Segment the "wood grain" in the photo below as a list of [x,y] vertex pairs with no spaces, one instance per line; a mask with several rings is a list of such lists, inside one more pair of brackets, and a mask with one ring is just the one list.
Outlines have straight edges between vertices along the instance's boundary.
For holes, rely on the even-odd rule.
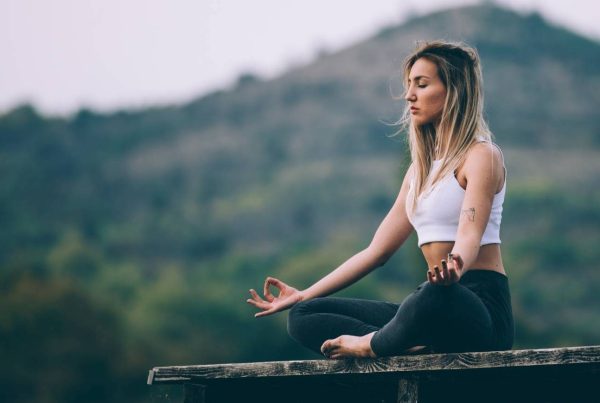
[[148,377],[148,384],[170,383],[186,383],[194,379],[195,383],[204,380],[275,377],[292,377],[325,376],[349,374],[405,374],[426,371],[455,371],[490,368],[528,367],[541,366],[581,366],[586,365],[597,370],[600,366],[600,345],[543,349],[461,353],[387,357],[372,359],[283,361],[178,366],[156,367],[151,370]]
[[417,403],[418,399],[418,379],[413,379],[401,378],[398,382],[398,390],[397,403]]

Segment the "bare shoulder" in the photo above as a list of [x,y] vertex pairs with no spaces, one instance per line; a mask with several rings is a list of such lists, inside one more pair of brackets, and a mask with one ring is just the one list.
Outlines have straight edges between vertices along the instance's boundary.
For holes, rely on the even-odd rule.
[[479,142],[472,145],[467,153],[464,163],[465,167],[470,166],[480,169],[485,168],[486,165],[490,167],[498,167],[501,172],[504,165],[503,154],[498,146],[490,142]]
[[504,179],[504,161],[502,152],[498,146],[490,142],[479,142],[470,147],[464,163],[464,174],[467,180],[477,178],[490,182],[501,187]]

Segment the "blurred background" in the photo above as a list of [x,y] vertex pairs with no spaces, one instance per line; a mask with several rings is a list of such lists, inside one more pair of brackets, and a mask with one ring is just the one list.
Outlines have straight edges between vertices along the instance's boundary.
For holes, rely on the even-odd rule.
[[[366,246],[395,199],[408,161],[404,136],[392,136],[401,110],[401,62],[420,39],[465,40],[479,50],[483,66],[487,119],[505,155],[509,181],[501,232],[503,255],[512,290],[517,349],[599,344],[600,336],[600,95],[600,10],[586,1],[412,1],[344,2],[208,1],[0,1],[0,174],[0,400],[4,402],[139,402],[178,401],[177,390],[146,387],[147,370],[155,366],[320,358],[292,342],[285,331],[287,313],[255,319],[255,309],[245,302],[250,287],[261,291],[265,276],[275,276],[296,287],[305,288]],[[425,266],[414,237],[384,267],[337,295],[400,301],[425,279]]]

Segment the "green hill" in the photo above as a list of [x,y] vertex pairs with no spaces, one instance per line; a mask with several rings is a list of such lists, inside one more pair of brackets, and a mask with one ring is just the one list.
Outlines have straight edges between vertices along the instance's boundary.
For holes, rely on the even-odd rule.
[[[502,232],[504,261],[511,282],[517,326],[517,348],[597,343],[600,332],[598,308],[600,221],[600,118],[600,44],[548,23],[537,14],[523,15],[490,4],[439,11],[382,29],[377,35],[270,80],[243,74],[234,87],[200,97],[187,104],[102,114],[85,109],[68,118],[41,116],[31,105],[22,105],[0,117],[0,223],[0,286],[4,296],[0,301],[0,353],[7,361],[4,371],[34,363],[42,356],[61,359],[84,380],[100,375],[120,386],[118,392],[88,393],[76,376],[55,377],[48,389],[32,387],[36,378],[56,369],[48,365],[31,379],[2,371],[3,393],[13,401],[42,400],[63,402],[66,396],[83,396],[82,400],[144,400],[144,371],[153,365],[311,357],[285,335],[285,314],[256,321],[245,301],[248,288],[260,288],[265,275],[275,275],[297,287],[307,286],[366,245],[395,198],[407,160],[403,137],[389,138],[403,103],[392,98],[401,93],[400,70],[402,60],[418,40],[445,38],[464,41],[477,47],[482,57],[488,121],[505,153],[509,180]],[[413,238],[386,266],[341,294],[361,297],[400,300],[425,278],[425,266]]]

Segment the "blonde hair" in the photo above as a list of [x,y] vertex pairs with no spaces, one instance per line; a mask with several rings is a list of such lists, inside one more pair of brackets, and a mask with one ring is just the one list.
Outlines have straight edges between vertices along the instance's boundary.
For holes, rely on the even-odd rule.
[[[415,50],[405,58],[403,65],[403,82],[406,94],[408,90],[408,78],[412,67],[418,59],[423,57],[437,65],[438,75],[446,88],[446,96],[440,120],[436,128],[432,122],[421,126],[413,125],[410,116],[410,105],[407,103],[402,116],[396,123],[402,125],[397,133],[408,131],[408,140],[413,169],[411,193],[407,196],[407,204],[409,212],[414,211],[419,196],[432,187],[441,179],[458,168],[463,162],[470,147],[475,143],[482,140],[492,142],[493,137],[483,117],[483,82],[479,56],[475,49],[463,43],[437,41],[418,42]],[[435,176],[430,178],[431,165],[436,156],[443,161]]]

